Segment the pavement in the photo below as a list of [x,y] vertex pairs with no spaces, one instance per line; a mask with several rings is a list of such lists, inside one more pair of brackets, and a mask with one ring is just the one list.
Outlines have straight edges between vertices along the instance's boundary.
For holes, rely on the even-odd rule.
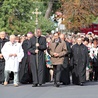
[[0,86],[0,98],[98,98],[98,82],[89,82],[84,85],[86,86],[71,85],[73,84],[66,86],[62,85],[58,88],[53,86],[53,83],[47,83],[43,85],[41,86],[43,87],[32,87],[32,84],[28,84],[24,85],[22,84],[18,87],[14,87],[13,84],[8,84],[7,86],[1,85]]

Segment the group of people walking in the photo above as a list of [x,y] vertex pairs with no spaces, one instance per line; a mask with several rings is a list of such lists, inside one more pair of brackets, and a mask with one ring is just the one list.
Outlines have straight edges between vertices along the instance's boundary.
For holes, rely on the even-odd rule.
[[42,86],[45,82],[54,82],[54,86],[58,88],[61,84],[65,85],[69,85],[71,83],[70,78],[71,75],[72,77],[72,83],[76,85],[80,85],[83,86],[86,81],[97,81],[98,79],[98,46],[98,40],[95,36],[90,34],[86,35],[78,34],[66,35],[59,32],[55,32],[54,34],[43,36],[41,30],[42,29],[37,29],[35,33],[30,32],[25,36],[21,36],[21,38],[19,37],[14,35],[10,35],[8,39],[5,32],[4,31],[0,32],[0,83],[1,83],[6,86],[9,82],[10,81],[10,77],[13,77],[13,82],[15,87],[19,87],[19,82],[24,84],[29,83],[33,83],[32,87]]

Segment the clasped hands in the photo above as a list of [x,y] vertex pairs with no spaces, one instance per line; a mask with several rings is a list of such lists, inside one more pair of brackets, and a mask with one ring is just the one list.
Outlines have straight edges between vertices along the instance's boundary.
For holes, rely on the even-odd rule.
[[53,53],[54,57],[59,57],[59,54],[57,53]]
[[36,47],[39,47],[39,43],[36,43]]
[[11,56],[17,57],[17,54],[9,54],[9,57],[13,57]]
[[[35,52],[37,55],[39,50],[37,49],[36,49]],[[36,43],[36,47],[39,47],[39,43]]]

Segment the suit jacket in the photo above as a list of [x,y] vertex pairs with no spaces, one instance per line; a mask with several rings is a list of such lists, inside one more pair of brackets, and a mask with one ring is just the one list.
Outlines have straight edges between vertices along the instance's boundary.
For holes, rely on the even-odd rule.
[[[49,52],[51,56],[51,61],[53,65],[58,65],[63,64],[65,54],[67,53],[67,48],[65,42],[63,41],[59,38],[59,41],[58,46],[55,42],[55,41],[50,42],[49,47]],[[54,55],[52,54],[57,53],[60,55],[58,57],[54,57]]]

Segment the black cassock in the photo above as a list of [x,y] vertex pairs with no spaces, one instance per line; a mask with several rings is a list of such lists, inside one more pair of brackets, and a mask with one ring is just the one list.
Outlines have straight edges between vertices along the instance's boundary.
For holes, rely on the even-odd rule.
[[84,83],[86,80],[86,66],[88,66],[89,62],[88,49],[85,45],[81,44],[82,45],[75,44],[72,48],[72,52],[71,63],[72,68],[73,66],[72,73],[72,80],[73,84],[80,84],[82,81]]
[[70,77],[69,68],[70,64],[69,66],[69,61],[71,50],[71,44],[70,46],[69,42],[65,41],[65,43],[67,47],[67,51],[68,51],[64,58],[64,62],[62,66],[61,80],[62,83],[66,85],[70,84]]
[[[0,59],[0,83],[4,82],[4,74],[5,62],[4,58],[2,59]],[[0,52],[1,54],[1,50],[3,46],[8,40],[5,38],[4,39],[0,39]]]
[[30,59],[31,70],[32,74],[33,84],[41,84],[45,83],[46,79],[45,81],[46,77],[45,79],[45,71],[46,67],[45,62],[45,58],[44,49],[45,51],[47,47],[46,46],[46,38],[41,36],[38,38],[39,47],[38,48],[39,52],[38,53],[38,65],[37,67],[36,58],[36,52],[35,54],[36,46],[36,37],[34,36],[30,39],[29,46],[30,47],[28,47],[31,54]]
[[24,51],[24,56],[21,63],[20,62],[19,75],[19,81],[22,83],[30,83],[32,80],[31,73],[29,69],[30,69],[29,66],[30,68],[29,63],[30,63],[29,59],[30,55],[28,55],[28,45],[29,41],[28,40],[24,40],[23,44],[22,42],[22,47]]

